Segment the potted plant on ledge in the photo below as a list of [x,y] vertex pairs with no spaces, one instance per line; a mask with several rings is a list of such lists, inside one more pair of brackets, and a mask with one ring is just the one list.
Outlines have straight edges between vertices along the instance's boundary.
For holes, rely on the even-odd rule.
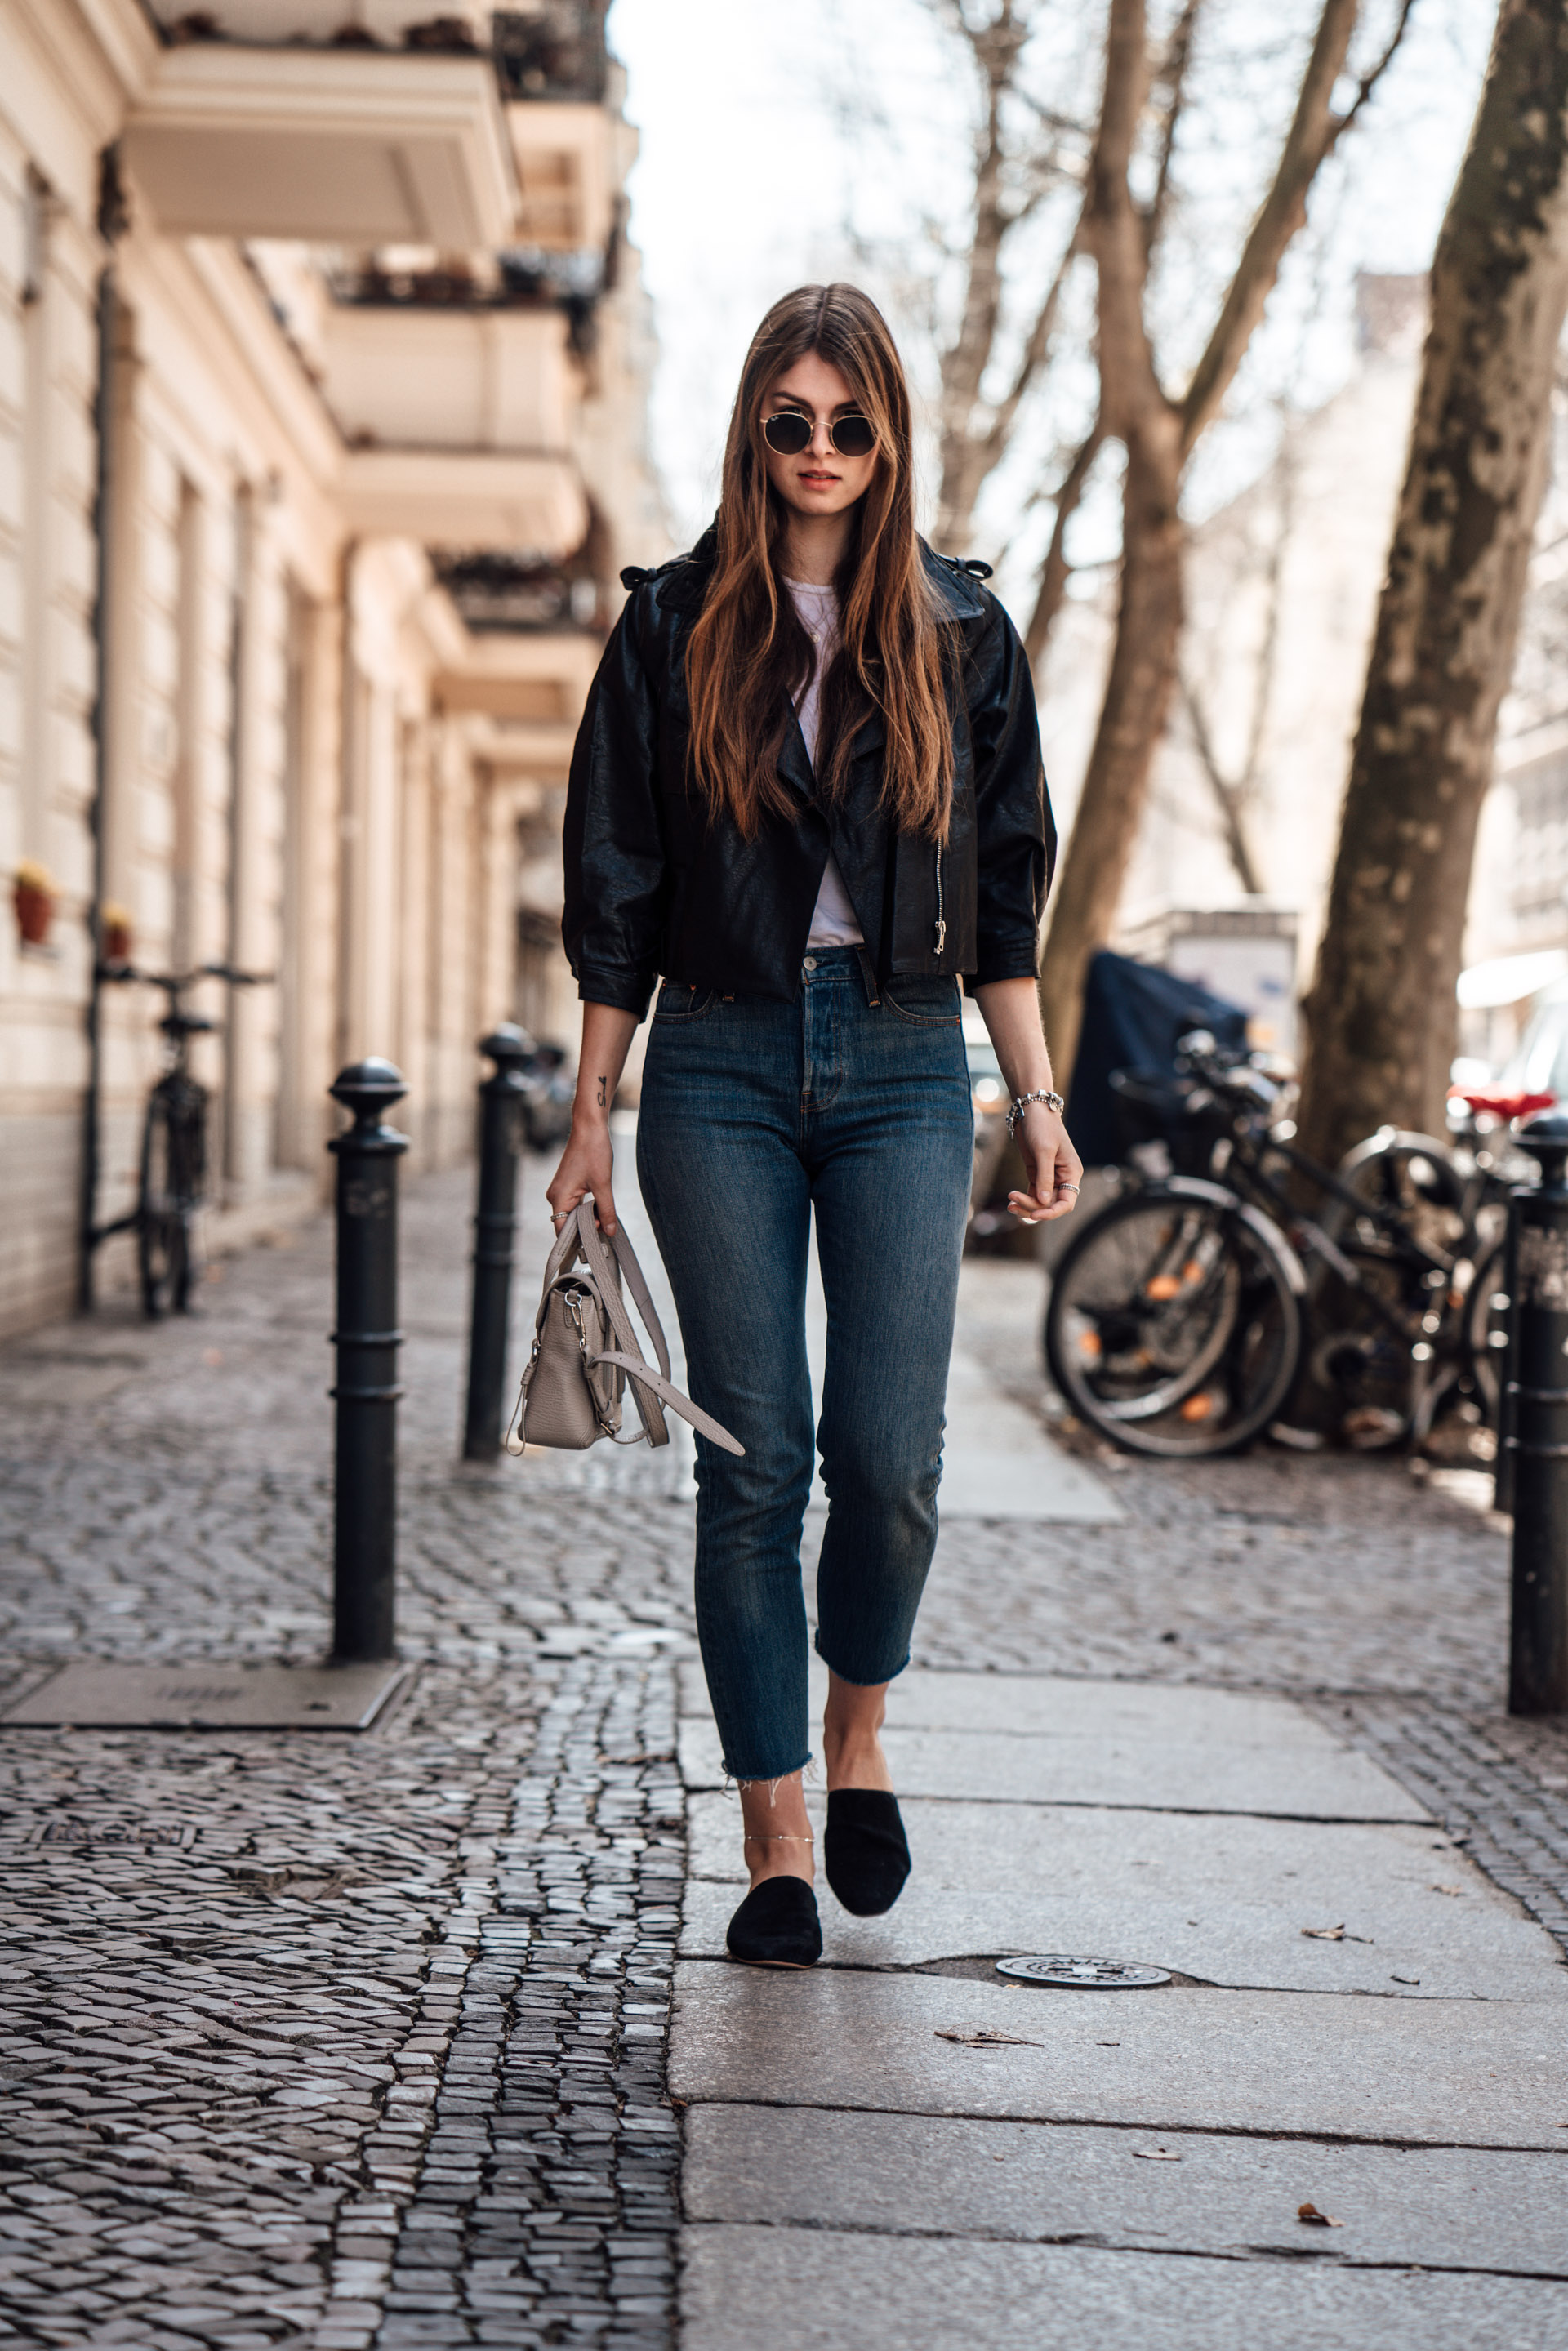
[[40,946],[47,944],[58,896],[57,885],[48,869],[37,860],[26,858],[19,861],[14,875],[13,897],[20,937],[24,945]]
[[101,960],[106,967],[119,968],[129,964],[132,956],[133,936],[131,914],[125,907],[110,900],[100,905],[99,913],[99,930]]

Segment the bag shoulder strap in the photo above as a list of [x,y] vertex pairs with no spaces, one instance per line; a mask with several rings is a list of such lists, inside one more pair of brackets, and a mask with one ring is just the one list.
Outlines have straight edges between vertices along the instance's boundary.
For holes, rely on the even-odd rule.
[[625,1309],[590,1197],[580,1204],[575,1213],[576,1239],[590,1270],[596,1278],[600,1296],[620,1346],[589,1360],[613,1364],[627,1375],[649,1443],[657,1446],[668,1443],[668,1431],[660,1405],[666,1405],[709,1440],[743,1458],[745,1448],[723,1426],[670,1384],[671,1363],[664,1333],[632,1244],[619,1226],[611,1237],[616,1262],[622,1271],[659,1359],[660,1374],[654,1374],[643,1353]]

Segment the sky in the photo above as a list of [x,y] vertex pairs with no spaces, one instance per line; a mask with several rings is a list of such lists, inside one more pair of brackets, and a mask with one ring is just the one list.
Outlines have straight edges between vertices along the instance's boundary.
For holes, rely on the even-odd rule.
[[[962,68],[918,0],[612,0],[609,40],[628,70],[627,112],[642,141],[630,183],[632,235],[642,251],[662,350],[653,398],[653,433],[678,544],[689,544],[713,511],[726,423],[745,349],[762,312],[782,292],[806,280],[853,276],[901,318],[935,274],[920,224],[953,228],[963,198],[972,99]],[[1357,268],[1401,272],[1426,268],[1470,124],[1495,13],[1489,0],[1416,0],[1410,32],[1382,89],[1318,184],[1309,232],[1292,255],[1224,425],[1216,428],[1189,491],[1195,512],[1220,502],[1268,462],[1273,397],[1316,406],[1354,366],[1350,294]],[[1257,193],[1315,7],[1312,0],[1286,0],[1265,20],[1252,0],[1211,0],[1214,44],[1239,43],[1218,137],[1186,166],[1188,260],[1166,295],[1175,371],[1186,315],[1204,318],[1209,265],[1221,275]],[[977,517],[977,554],[1014,553],[1001,582],[1022,581],[1051,515],[1030,501],[1048,481],[1091,381],[1085,363],[1065,371]],[[1043,57],[1042,98],[1078,116],[1093,111],[1099,63],[1082,36]],[[1072,555],[1091,564],[1114,553],[1114,494],[1087,502]],[[929,389],[929,346],[905,348],[913,376]],[[1368,0],[1364,38],[1369,46],[1387,18]],[[1050,260],[1045,236],[1030,264],[1042,274]]]

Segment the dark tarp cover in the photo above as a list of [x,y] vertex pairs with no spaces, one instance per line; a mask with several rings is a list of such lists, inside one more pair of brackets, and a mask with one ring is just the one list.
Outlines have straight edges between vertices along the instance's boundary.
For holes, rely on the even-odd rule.
[[1248,1014],[1196,983],[1137,960],[1102,950],[1089,965],[1082,1024],[1066,1112],[1067,1130],[1086,1167],[1116,1164],[1121,1155],[1121,1125],[1109,1079],[1113,1070],[1132,1070],[1154,1079],[1175,1075],[1177,1040],[1194,1029],[1207,1029],[1221,1046],[1245,1048]]

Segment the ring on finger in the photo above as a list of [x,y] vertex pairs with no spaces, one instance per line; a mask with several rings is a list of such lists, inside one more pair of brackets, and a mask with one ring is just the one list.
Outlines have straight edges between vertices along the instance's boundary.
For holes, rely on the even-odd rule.
[[1058,1185],[1057,1188],[1060,1192],[1076,1194],[1080,1191],[1080,1185],[1073,1183],[1062,1183]]

